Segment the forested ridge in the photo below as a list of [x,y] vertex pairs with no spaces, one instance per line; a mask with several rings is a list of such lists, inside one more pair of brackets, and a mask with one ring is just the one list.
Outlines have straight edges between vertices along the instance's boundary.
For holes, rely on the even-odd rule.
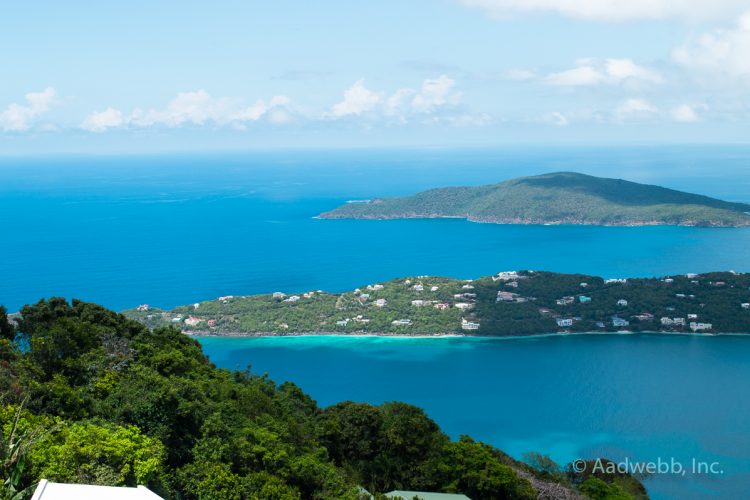
[[750,274],[728,272],[682,275],[659,278],[606,279],[590,275],[527,271],[519,271],[471,280],[429,276],[408,277],[368,285],[340,294],[314,291],[295,294],[277,293],[248,296],[228,296],[179,307],[167,311],[145,305],[126,311],[126,315],[153,328],[171,324],[189,332],[214,335],[253,334],[286,335],[304,333],[415,335],[460,334],[491,336],[507,336],[572,332],[615,332],[620,331],[678,333],[750,333]]
[[436,188],[409,196],[393,198],[379,198],[362,203],[349,203],[320,215],[321,218],[388,219],[457,217],[475,221],[509,224],[654,225],[717,226],[750,226],[750,204],[725,201],[700,195],[618,179],[603,178],[572,172],[558,172],[513,179],[496,184],[481,186]]
[[376,406],[350,401],[323,409],[291,382],[278,384],[263,375],[216,368],[203,353],[198,342],[173,327],[150,328],[95,304],[54,298],[26,306],[9,320],[3,307],[0,311],[0,499],[27,499],[41,477],[52,481],[124,486],[142,484],[168,499],[361,499],[360,486],[377,495],[393,489],[404,489],[463,493],[475,500],[551,498],[646,498],[643,486],[629,475],[579,475],[539,454],[529,454],[524,462],[516,461],[499,450],[465,436],[454,442],[419,408],[395,401]]

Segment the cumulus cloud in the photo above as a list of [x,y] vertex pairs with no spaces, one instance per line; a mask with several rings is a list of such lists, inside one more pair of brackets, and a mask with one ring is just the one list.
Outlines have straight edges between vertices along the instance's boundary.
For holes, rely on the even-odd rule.
[[93,112],[86,117],[81,125],[83,129],[95,132],[102,132],[108,129],[122,126],[125,122],[125,118],[121,111],[110,107],[100,112]]
[[55,98],[56,94],[55,88],[49,87],[40,92],[30,92],[25,95],[26,104],[11,103],[0,115],[0,128],[5,131],[23,131],[28,130],[39,117],[48,111]]
[[275,96],[268,103],[261,99],[248,106],[242,104],[239,100],[225,97],[215,98],[204,90],[179,93],[167,104],[166,108],[144,110],[137,108],[127,115],[116,109],[110,108],[89,114],[81,124],[81,128],[99,133],[112,128],[127,126],[136,127],[149,127],[156,126],[177,127],[185,125],[231,125],[240,127],[247,122],[257,121],[266,116],[272,123],[279,123],[289,121],[290,115],[286,110],[292,101],[286,96]]
[[619,121],[623,121],[633,119],[642,119],[651,117],[659,112],[658,108],[646,100],[639,98],[630,98],[621,103],[615,110],[615,118]]
[[351,87],[345,91],[343,100],[332,107],[330,112],[324,114],[324,118],[339,118],[367,114],[373,118],[388,118],[404,123],[417,116],[423,117],[431,116],[431,121],[442,120],[449,123],[452,119],[455,124],[467,124],[472,122],[469,115],[463,114],[459,121],[457,113],[452,118],[436,116],[442,111],[457,107],[461,100],[461,93],[456,88],[456,82],[444,74],[436,78],[425,79],[419,88],[400,88],[390,95],[380,91],[373,91],[365,88],[363,80],[359,80]]
[[740,17],[735,26],[730,29],[722,29],[700,35],[684,43],[673,51],[673,59],[679,64],[685,67],[712,71],[737,76],[750,77],[750,10]]
[[447,104],[457,104],[460,100],[460,93],[454,90],[455,85],[455,81],[445,75],[435,79],[428,79],[424,81],[420,92],[415,95],[411,103],[412,108],[419,112],[431,112],[438,108]]
[[656,72],[638,64],[630,59],[607,58],[602,60],[596,59],[585,59],[579,60],[575,68],[570,69],[550,74],[543,78],[543,82],[551,85],[562,86],[589,86],[601,84],[617,85],[622,84],[630,85],[657,84],[663,83],[664,79]]
[[623,21],[677,19],[693,21],[720,19],[736,15],[747,7],[747,0],[714,0],[710,1],[692,0],[458,0],[463,5],[484,10],[493,16],[504,17],[516,13],[550,12],[569,17],[598,21]]
[[690,105],[686,104],[682,104],[673,108],[670,113],[671,116],[674,121],[684,123],[692,123],[700,121],[700,119],[694,107]]
[[335,118],[351,115],[360,115],[371,110],[384,100],[382,93],[371,91],[364,86],[364,79],[360,79],[344,92],[343,100],[333,106],[331,111],[328,115]]

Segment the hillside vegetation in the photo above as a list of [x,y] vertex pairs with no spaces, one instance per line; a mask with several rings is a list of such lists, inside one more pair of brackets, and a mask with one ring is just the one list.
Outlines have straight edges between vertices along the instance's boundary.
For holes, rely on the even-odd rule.
[[562,172],[509,180],[498,184],[475,187],[452,187],[428,190],[411,196],[396,198],[382,198],[363,203],[350,203],[320,215],[321,218],[395,219],[400,218],[439,218],[446,217],[465,218],[473,221],[509,224],[651,225],[720,226],[750,226],[750,204],[734,203],[651,185],[647,185],[616,179],[602,178],[570,172]]
[[146,306],[126,311],[126,315],[153,328],[172,324],[187,332],[212,335],[259,334],[281,335],[313,333],[413,335],[474,334],[489,336],[508,336],[564,332],[651,331],[655,332],[750,333],[750,275],[729,272],[654,278],[609,280],[587,275],[523,271],[500,273],[494,276],[471,280],[424,276],[398,279],[337,294],[314,291],[290,295],[279,292],[274,294],[236,297],[223,297],[166,311]]
[[543,455],[531,454],[523,464],[494,448],[465,436],[454,442],[420,408],[396,401],[375,406],[364,403],[345,402],[323,409],[291,382],[278,385],[265,376],[215,368],[203,353],[198,342],[171,327],[150,330],[139,323],[93,304],[55,298],[25,307],[10,320],[0,305],[0,500],[27,500],[41,477],[58,482],[124,486],[145,485],[168,500],[234,500],[361,499],[359,486],[376,494],[396,489],[464,493],[475,500],[555,498],[581,498],[581,491],[593,499],[646,499],[644,486],[628,475],[581,474],[556,465]]

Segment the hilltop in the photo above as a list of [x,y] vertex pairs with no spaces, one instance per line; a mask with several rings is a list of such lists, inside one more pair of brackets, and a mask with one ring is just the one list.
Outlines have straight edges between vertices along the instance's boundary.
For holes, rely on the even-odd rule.
[[388,402],[378,405],[348,401],[323,408],[290,381],[279,385],[265,376],[216,368],[202,351],[199,342],[170,327],[153,330],[94,304],[53,298],[25,306],[10,321],[0,304],[0,499],[28,499],[41,477],[55,482],[121,486],[145,485],[166,500],[231,499],[304,500],[362,500],[374,497],[361,491],[363,486],[376,495],[396,489],[415,489],[438,492],[460,492],[476,500],[559,498],[609,498],[642,500],[648,498],[644,486],[633,475],[596,470],[591,460],[582,472],[556,464],[544,454],[528,453],[522,462],[489,445],[464,436],[453,441],[422,409],[402,402]]
[[369,285],[344,293],[313,291],[296,294],[281,293],[237,297],[229,296],[180,307],[167,311],[143,305],[123,313],[152,328],[174,325],[186,332],[208,335],[374,334],[381,335],[456,335],[511,336],[568,332],[660,331],[667,333],[750,333],[750,274],[725,273],[693,274],[661,278],[609,279],[587,275],[526,271],[502,273],[474,280],[424,276],[398,279]]
[[327,219],[345,218],[366,219],[443,218],[464,218],[472,221],[506,224],[573,224],[619,226],[666,225],[734,227],[750,225],[750,204],[728,202],[700,195],[617,179],[603,178],[571,172],[559,172],[529,177],[522,177],[491,185],[472,187],[450,187],[434,189],[399,198],[380,198],[361,203],[349,203],[318,216]]

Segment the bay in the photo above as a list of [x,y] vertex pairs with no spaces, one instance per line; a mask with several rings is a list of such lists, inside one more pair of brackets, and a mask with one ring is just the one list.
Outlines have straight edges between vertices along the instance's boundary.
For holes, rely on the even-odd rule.
[[268,374],[278,382],[292,380],[324,406],[351,399],[376,404],[400,399],[421,407],[455,439],[463,433],[492,444],[519,459],[528,451],[547,453],[562,465],[574,459],[603,457],[634,462],[673,461],[691,469],[693,460],[717,464],[717,474],[655,474],[645,480],[650,496],[655,499],[745,498],[750,478],[750,419],[750,339],[743,336],[705,337],[681,335],[609,335],[596,334],[508,339],[470,338],[439,338],[339,337],[199,338],[205,351],[217,366]]

